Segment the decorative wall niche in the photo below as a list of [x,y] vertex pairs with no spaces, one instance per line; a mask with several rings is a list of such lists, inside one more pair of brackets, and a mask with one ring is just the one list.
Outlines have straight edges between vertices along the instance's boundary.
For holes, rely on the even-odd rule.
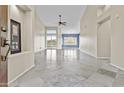
[[11,38],[10,42],[11,46],[11,54],[13,54],[21,52],[21,24],[20,23],[16,21],[11,19],[10,21],[11,23],[11,34],[10,32],[11,36],[10,34]]

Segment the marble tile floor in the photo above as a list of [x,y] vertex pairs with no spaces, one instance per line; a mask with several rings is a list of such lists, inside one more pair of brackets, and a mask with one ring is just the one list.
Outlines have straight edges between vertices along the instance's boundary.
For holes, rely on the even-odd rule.
[[45,50],[36,54],[35,57],[35,67],[33,68],[22,76],[12,83],[11,82],[10,87],[52,87],[123,87],[124,85],[124,71],[122,71],[114,67],[109,64],[110,63],[109,60],[103,60],[97,59],[86,54],[77,49],[66,49],[58,50],[52,49],[50,50]]

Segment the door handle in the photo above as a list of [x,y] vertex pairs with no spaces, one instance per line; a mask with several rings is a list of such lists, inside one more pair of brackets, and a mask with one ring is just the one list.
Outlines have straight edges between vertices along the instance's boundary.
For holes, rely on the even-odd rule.
[[10,46],[7,42],[6,46],[7,44],[9,46],[7,52],[5,56],[5,61],[6,61],[10,50]]
[[1,27],[1,31],[6,32],[7,32],[7,28],[5,27]]
[[10,50],[10,46],[11,45],[7,44],[9,46],[5,56],[1,55],[1,61],[6,61]]
[[6,56],[2,56],[1,54],[1,59],[2,61],[6,61],[7,59],[8,54],[10,50],[10,44],[6,42],[9,41],[5,39],[7,38],[2,38],[1,36],[1,47],[9,46],[7,51],[5,55]]
[[9,44],[6,42],[9,40],[6,40],[6,38],[1,37],[1,47],[4,47]]

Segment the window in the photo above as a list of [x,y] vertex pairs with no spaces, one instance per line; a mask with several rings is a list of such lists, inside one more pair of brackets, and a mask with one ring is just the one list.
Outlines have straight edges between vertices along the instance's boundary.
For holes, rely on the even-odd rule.
[[62,34],[62,43],[63,41],[62,47],[65,48],[65,47],[72,48],[78,48],[79,46],[79,34]]

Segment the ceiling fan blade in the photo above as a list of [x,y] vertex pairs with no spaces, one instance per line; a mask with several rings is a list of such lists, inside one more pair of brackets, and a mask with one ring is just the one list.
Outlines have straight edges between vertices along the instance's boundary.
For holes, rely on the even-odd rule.
[[66,25],[66,22],[62,22],[63,25]]

